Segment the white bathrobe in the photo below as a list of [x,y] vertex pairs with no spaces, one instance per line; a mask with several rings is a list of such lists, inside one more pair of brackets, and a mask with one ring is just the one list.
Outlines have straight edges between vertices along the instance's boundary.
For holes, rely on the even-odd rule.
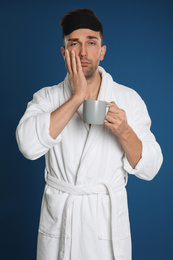
[[37,260],[131,260],[131,239],[126,191],[125,187],[127,180],[127,172],[145,180],[151,180],[157,173],[162,163],[162,153],[159,146],[150,130],[151,122],[145,105],[143,101],[135,91],[131,89],[114,82],[112,78],[103,68],[99,67],[99,70],[102,75],[102,82],[98,98],[98,100],[104,100],[108,102],[115,101],[119,108],[124,109],[126,113],[128,122],[143,143],[142,157],[134,170],[130,165],[121,146],[117,137],[107,128],[103,125],[92,125],[89,130],[89,126],[82,121],[82,104],[81,106],[58,137],[54,141],[49,134],[50,113],[64,103],[71,97],[72,93],[68,75],[63,82],[55,86],[43,88],[34,95],[33,100],[29,102],[25,113],[18,125],[16,133],[18,145],[20,150],[26,158],[33,160],[45,155],[46,163],[45,179],[46,183],[42,204],[38,238],[37,256]]

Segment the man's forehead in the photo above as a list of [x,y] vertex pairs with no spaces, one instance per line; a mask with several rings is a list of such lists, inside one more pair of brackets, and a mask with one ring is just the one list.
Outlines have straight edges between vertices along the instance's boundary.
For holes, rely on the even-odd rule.
[[100,33],[101,32],[90,30],[91,29],[87,29],[83,28],[85,29],[78,29],[74,31],[70,34],[66,36],[65,35],[65,40],[66,38],[67,42],[72,39],[92,39],[101,40]]

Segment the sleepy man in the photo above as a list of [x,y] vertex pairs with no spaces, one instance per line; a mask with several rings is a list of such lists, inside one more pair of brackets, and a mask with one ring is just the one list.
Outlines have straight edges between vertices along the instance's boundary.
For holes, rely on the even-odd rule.
[[[34,160],[44,155],[46,160],[45,175],[46,184],[43,197],[39,228],[37,252],[37,260],[132,260],[130,227],[129,220],[126,187],[128,173],[145,180],[152,180],[159,170],[163,160],[161,149],[150,130],[151,122],[145,103],[135,91],[113,81],[111,75],[98,65],[104,58],[106,51],[106,47],[103,43],[103,32],[102,23],[91,9],[77,9],[66,14],[60,22],[63,32],[63,46],[61,50],[66,66],[67,74],[63,82],[57,85],[44,88],[35,93],[17,127],[16,136],[19,148],[26,158]],[[83,100],[105,100],[110,106],[103,125],[89,125],[83,122],[82,116]]]

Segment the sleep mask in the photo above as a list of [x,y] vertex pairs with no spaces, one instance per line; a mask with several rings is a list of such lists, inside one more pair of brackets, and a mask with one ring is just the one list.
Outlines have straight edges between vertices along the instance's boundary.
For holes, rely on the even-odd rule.
[[65,23],[63,26],[63,34],[66,35],[67,35],[78,29],[83,28],[92,29],[90,30],[97,31],[103,31],[102,25],[94,15],[87,13],[77,13],[72,15],[67,18]]

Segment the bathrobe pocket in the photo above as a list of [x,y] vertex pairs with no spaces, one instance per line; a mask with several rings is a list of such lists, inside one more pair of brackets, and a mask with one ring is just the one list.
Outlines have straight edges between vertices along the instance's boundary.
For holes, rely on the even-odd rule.
[[[109,240],[113,239],[111,237],[111,208],[110,197],[107,195],[98,195],[98,208],[97,212],[98,224],[98,235],[99,239]],[[117,203],[118,203],[117,207],[116,207],[118,211],[117,218],[115,221],[118,222],[118,232],[120,239],[124,239],[128,237],[129,231],[129,220],[128,215],[127,202],[126,197],[124,193],[125,189],[124,190],[117,192]]]
[[117,192],[118,214],[118,231],[121,239],[124,239],[130,236],[130,229],[129,218],[128,209],[127,198],[127,194],[126,189],[123,189]]
[[[66,193],[62,193],[49,186],[46,186],[43,198],[41,210],[40,223],[39,228],[39,232],[51,237],[55,237],[60,238],[61,228],[62,218],[64,207],[68,194]],[[70,236],[69,231],[67,234],[68,238]]]
[[99,193],[98,198],[97,216],[98,222],[98,238],[101,239],[111,240],[111,214],[110,199],[108,195],[100,195]]

